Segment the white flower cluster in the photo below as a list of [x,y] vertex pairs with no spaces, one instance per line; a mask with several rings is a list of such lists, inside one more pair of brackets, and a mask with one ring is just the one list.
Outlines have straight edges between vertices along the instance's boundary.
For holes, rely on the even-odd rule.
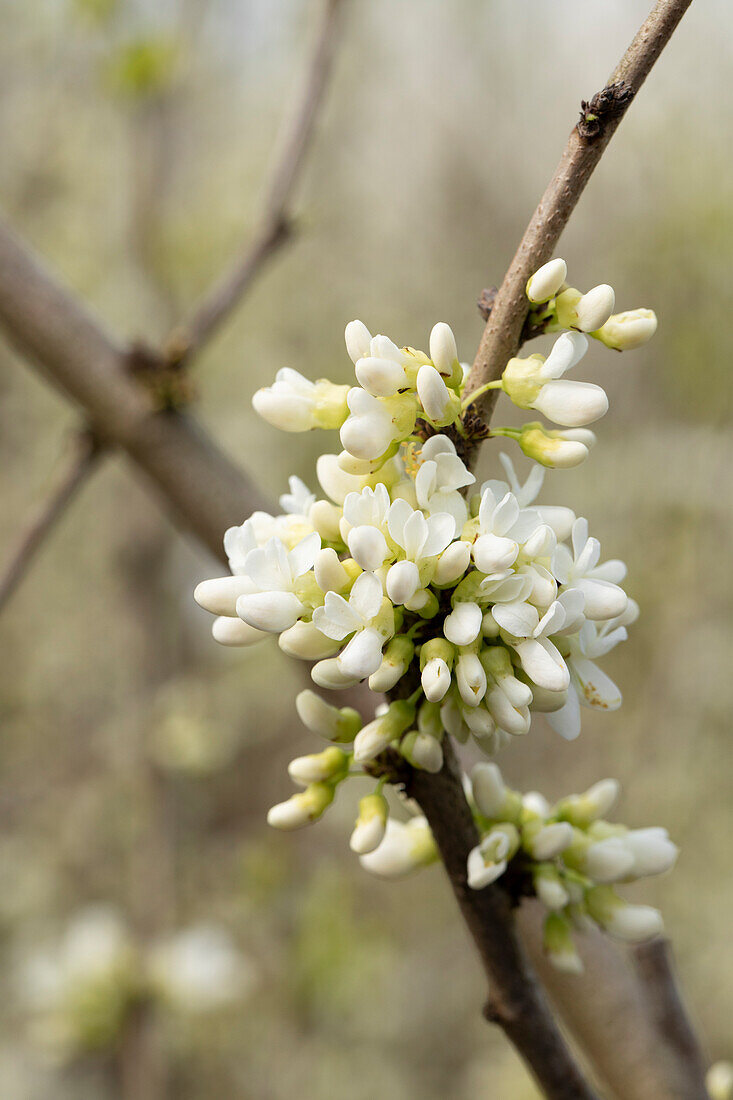
[[114,1045],[136,1009],[144,1002],[188,1017],[218,1011],[247,997],[253,985],[255,972],[224,929],[216,925],[197,925],[184,929],[148,946],[137,943],[120,913],[109,905],[93,905],[76,913],[56,942],[42,945],[19,961],[17,980],[19,995],[33,1022],[33,1030],[38,1040],[66,1058],[90,1050],[98,1050]]
[[[627,572],[622,561],[600,561],[600,545],[570,508],[536,503],[545,472],[537,465],[522,485],[508,456],[501,454],[504,476],[478,484],[458,452],[471,428],[470,403],[487,388],[502,389],[518,407],[540,411],[563,431],[532,422],[520,429],[494,428],[490,434],[512,438],[542,466],[571,467],[584,459],[595,438],[586,426],[604,414],[609,402],[599,386],[562,377],[584,356],[590,335],[615,348],[638,346],[651,336],[657,323],[649,310],[613,316],[614,293],[603,285],[583,294],[565,285],[566,264],[554,259],[533,276],[527,287],[533,325],[562,332],[548,357],[512,358],[501,378],[468,395],[452,331],[442,322],[432,328],[428,355],[371,334],[359,320],[348,324],[345,335],[358,386],[339,386],[286,370],[252,399],[256,410],[275,426],[292,432],[318,427],[340,430],[341,454],[322,454],[317,463],[320,496],[294,476],[277,516],[259,512],[224,535],[232,575],[202,582],[195,591],[196,602],[217,616],[213,636],[225,645],[249,645],[275,633],[284,652],[311,662],[313,683],[326,690],[349,688],[366,679],[374,693],[392,693],[366,726],[354,709],[332,706],[312,691],[302,692],[296,705],[303,724],[334,743],[325,751],[293,760],[289,776],[304,790],[271,809],[268,819],[277,828],[297,828],[321,817],[339,785],[358,766],[375,775],[385,750],[415,768],[437,773],[442,767],[444,731],[462,743],[470,738],[490,756],[512,737],[528,733],[533,714],[540,713],[567,740],[579,735],[581,705],[608,712],[621,704],[620,690],[595,663],[620,642],[639,611],[620,586]],[[419,817],[405,825],[390,819],[381,784],[362,801],[351,845],[370,869],[386,874],[431,862],[437,856],[427,823]],[[518,854],[521,837],[515,849],[497,841],[495,867]],[[485,845],[472,854],[471,883],[486,854]]]
[[657,909],[625,902],[617,893],[614,885],[664,873],[673,867],[679,851],[662,827],[631,829],[602,820],[618,798],[619,786],[613,778],[600,781],[582,795],[572,795],[551,806],[538,791],[522,795],[506,786],[496,764],[480,763],[474,767],[468,789],[481,840],[468,857],[467,874],[469,886],[479,890],[503,876],[511,877],[517,894],[534,894],[548,912],[545,923],[545,950],[555,967],[576,973],[583,967],[573,943],[572,930],[594,923],[618,939],[634,942],[662,933],[662,919]]

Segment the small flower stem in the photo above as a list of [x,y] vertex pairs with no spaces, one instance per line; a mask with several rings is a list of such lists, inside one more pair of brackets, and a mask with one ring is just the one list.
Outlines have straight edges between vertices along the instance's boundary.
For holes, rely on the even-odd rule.
[[465,412],[471,404],[489,390],[497,389],[501,389],[503,384],[501,379],[497,379],[486,383],[470,394],[461,404],[461,411]]
[[509,427],[499,427],[490,429],[490,437],[495,437],[493,436],[511,438],[515,440],[519,440],[521,433],[519,430]]

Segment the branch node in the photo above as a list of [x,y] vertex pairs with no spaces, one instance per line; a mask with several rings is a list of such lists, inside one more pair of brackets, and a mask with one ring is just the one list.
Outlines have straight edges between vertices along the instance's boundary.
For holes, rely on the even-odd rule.
[[126,370],[151,394],[156,411],[176,411],[189,404],[195,395],[189,376],[184,371],[185,355],[180,355],[176,358],[161,355],[140,341],[131,344],[125,358]]
[[603,135],[607,123],[615,120],[623,114],[636,93],[623,81],[607,85],[589,101],[581,100],[580,118],[577,124],[578,135],[585,141],[591,143]]

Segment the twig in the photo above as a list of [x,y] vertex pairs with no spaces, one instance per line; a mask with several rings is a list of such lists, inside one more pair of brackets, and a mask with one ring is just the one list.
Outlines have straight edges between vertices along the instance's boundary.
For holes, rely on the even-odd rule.
[[[602,91],[589,104],[583,103],[580,123],[573,128],[558,166],[531,219],[493,303],[467,383],[469,393],[500,377],[509,359],[516,354],[528,309],[525,288],[529,278],[537,268],[550,259],[561,234],[583,191],[625,112],[693,0],[658,0]],[[489,422],[497,397],[497,391],[490,391],[477,401],[474,410]]]
[[265,191],[253,238],[238,262],[201,300],[189,321],[171,333],[166,342],[165,354],[171,361],[179,363],[190,356],[222,323],[237,304],[266,263],[288,238],[291,232],[290,202],[306,156],[331,71],[338,37],[339,15],[344,0],[324,0],[323,14],[303,86],[296,101],[294,113],[287,120]]
[[489,984],[490,995],[484,1013],[487,1019],[499,1025],[532,1071],[544,1093],[551,1100],[592,1100],[597,1095],[584,1080],[562,1035],[516,935],[510,899],[506,891],[498,886],[473,891],[467,884],[466,865],[468,853],[480,840],[464,794],[450,740],[446,735],[444,739],[445,765],[438,775],[414,770],[408,785],[408,793],[417,800],[427,817],[453,890],[482,962]]
[[707,1095],[705,1088],[705,1066],[696,1036],[688,1016],[675,978],[671,946],[665,938],[659,938],[635,946],[632,952],[640,982],[641,990],[647,1007],[661,1034],[666,1038],[669,1049],[678,1056],[678,1080],[686,1086],[685,1097],[706,1099]]
[[95,468],[100,449],[91,433],[81,433],[70,461],[59,480],[20,536],[16,545],[10,554],[4,570],[0,576],[0,610],[1,612],[25,575],[35,556],[73,498]]

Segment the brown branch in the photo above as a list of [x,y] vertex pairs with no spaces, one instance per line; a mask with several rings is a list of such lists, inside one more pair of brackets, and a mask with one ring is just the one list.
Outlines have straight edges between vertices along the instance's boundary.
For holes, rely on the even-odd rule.
[[[535,270],[550,259],[563,230],[593,172],[628,107],[666,45],[692,0],[658,0],[602,91],[587,104],[583,102],[581,122],[573,128],[557,168],[529,223],[493,303],[467,383],[467,394],[500,377],[509,359],[516,355],[528,309],[525,286]],[[488,423],[497,399],[497,391],[489,391],[476,402],[474,408]]]
[[213,334],[237,305],[255,278],[291,233],[290,203],[304,163],[332,68],[338,37],[340,9],[344,0],[325,0],[322,17],[306,76],[292,114],[287,120],[266,188],[253,238],[240,259],[226,275],[207,292],[193,312],[191,319],[172,332],[166,341],[165,354],[171,361],[180,362],[187,358]]
[[96,466],[100,449],[91,433],[81,433],[78,439],[69,463],[59,480],[20,536],[15,547],[11,552],[4,570],[0,576],[0,611],[2,611],[25,575],[34,558],[76,494]]
[[0,222],[0,323],[13,344],[44,371],[51,381],[82,409],[96,437],[104,444],[120,446],[147,478],[177,523],[192,533],[214,554],[225,561],[221,541],[224,530],[256,509],[267,507],[262,493],[201,431],[193,419],[179,413],[156,412],[147,390],[127,371],[127,352],[115,344],[77,298],[59,284],[8,228]]
[[596,1094],[583,1078],[563,1037],[517,937],[509,894],[500,886],[490,886],[476,892],[467,885],[466,866],[468,853],[480,840],[465,796],[450,740],[446,735],[444,739],[445,765],[438,775],[414,770],[408,783],[407,792],[417,800],[426,815],[457,901],[481,959],[489,984],[489,997],[484,1013],[487,1019],[499,1025],[531,1070],[544,1093],[551,1100],[593,1100]]
[[664,937],[634,946],[632,953],[639,978],[639,983],[646,1007],[660,1032],[667,1039],[667,1048],[676,1055],[678,1079],[686,1084],[685,1096],[706,1098],[705,1083],[705,1065],[696,1036],[685,1008],[674,971],[671,945]]

